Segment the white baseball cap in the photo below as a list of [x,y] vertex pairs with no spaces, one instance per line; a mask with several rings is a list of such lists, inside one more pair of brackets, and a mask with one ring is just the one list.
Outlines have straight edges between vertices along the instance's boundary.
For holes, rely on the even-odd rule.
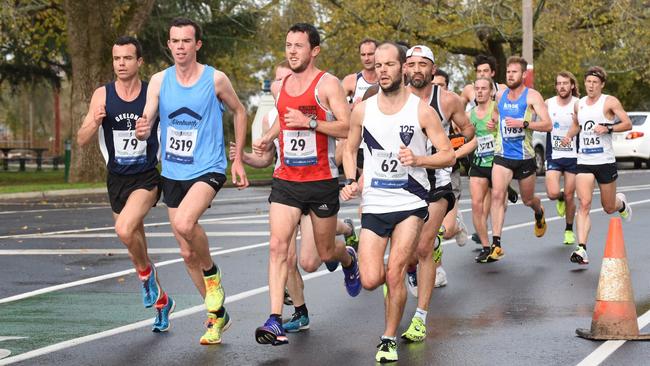
[[429,47],[422,45],[417,45],[412,47],[407,51],[406,56],[407,59],[412,56],[418,56],[426,58],[430,60],[435,64],[434,56],[433,53]]

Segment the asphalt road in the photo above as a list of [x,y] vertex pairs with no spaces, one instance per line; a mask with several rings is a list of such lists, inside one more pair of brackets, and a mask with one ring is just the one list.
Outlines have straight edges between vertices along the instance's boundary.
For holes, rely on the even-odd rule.
[[[210,240],[214,258],[222,269],[229,313],[235,323],[224,335],[223,345],[201,346],[197,340],[202,335],[205,316],[200,297],[189,280],[167,221],[165,205],[154,208],[146,220],[152,259],[157,263],[163,286],[178,303],[170,332],[156,335],[150,329],[154,312],[141,306],[137,277],[132,273],[130,260],[112,231],[110,209],[103,194],[47,201],[0,202],[0,363],[51,365],[179,365],[196,364],[241,365],[373,365],[376,347],[384,325],[382,291],[364,291],[355,299],[346,294],[341,271],[330,273],[324,268],[305,277],[305,291],[312,329],[289,336],[290,344],[278,347],[257,345],[253,337],[254,329],[265,321],[269,312],[267,284],[268,236],[268,188],[260,187],[243,191],[224,189],[201,220]],[[564,220],[557,217],[553,202],[544,200],[549,228],[544,238],[534,238],[532,211],[519,203],[508,208],[502,242],[506,256],[498,263],[482,264],[473,263],[479,247],[470,241],[463,248],[450,241],[444,247],[443,263],[449,278],[448,286],[435,290],[427,320],[428,337],[422,344],[399,344],[400,365],[574,365],[617,364],[648,365],[650,349],[646,343],[626,342],[614,352],[615,342],[590,342],[575,336],[575,328],[589,328],[609,219],[600,209],[599,196],[595,196],[589,245],[590,265],[580,267],[568,261],[573,248],[562,245]],[[625,240],[639,317],[650,309],[647,237],[650,214],[650,171],[622,171],[618,182],[633,205],[634,221],[624,224]],[[400,330],[406,330],[417,302],[410,296]],[[467,224],[472,229],[467,189],[460,204]],[[343,204],[340,217],[356,217],[356,202]],[[538,178],[536,192],[544,192],[543,178]],[[285,308],[284,316],[289,316],[293,309]]]

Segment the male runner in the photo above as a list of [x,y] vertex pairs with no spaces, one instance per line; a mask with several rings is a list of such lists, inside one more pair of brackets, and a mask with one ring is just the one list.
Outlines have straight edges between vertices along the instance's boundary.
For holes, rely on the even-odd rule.
[[[418,241],[415,261],[411,261],[408,276],[409,287],[413,287],[414,266],[417,262],[417,290],[411,290],[417,293],[418,299],[417,308],[409,329],[401,336],[411,341],[422,341],[426,335],[426,317],[433,288],[436,281],[436,268],[439,264],[442,254],[441,239],[438,235],[443,219],[455,206],[456,198],[453,192],[451,177],[451,166],[442,166],[435,169],[427,169],[427,177],[431,187],[427,198],[429,218],[424,225]],[[432,107],[441,126],[446,137],[449,133],[451,121],[455,122],[460,128],[465,139],[471,139],[474,134],[474,129],[464,112],[461,102],[458,96],[451,92],[443,90],[438,86],[431,83],[432,78],[436,68],[432,51],[426,46],[418,45],[408,49],[405,71],[409,81],[407,90],[415,95]],[[431,153],[435,153],[435,146],[428,145]],[[458,158],[459,149],[454,155]]]
[[[512,56],[507,61],[506,73],[507,77],[507,88],[497,93],[497,102],[499,117],[498,123],[491,119],[488,123],[488,128],[497,130],[497,134],[492,172],[491,218],[492,222],[493,240],[489,257],[491,261],[499,260],[504,254],[501,245],[501,234],[505,216],[505,200],[507,187],[514,178],[519,181],[520,192],[523,203],[533,210],[535,218],[534,232],[537,237],[543,236],[546,230],[546,225],[543,207],[540,200],[534,193],[536,176],[536,166],[532,141],[532,130],[547,132],[551,130],[552,126],[546,106],[540,93],[524,86],[523,81],[527,66],[526,60],[520,57]],[[537,114],[539,121],[532,121],[533,112]]]
[[[142,293],[143,303],[146,308],[155,307],[157,314],[152,328],[153,332],[164,332],[170,328],[169,316],[176,306],[174,300],[164,292],[159,283],[156,269],[148,256],[143,220],[152,206],[156,204],[160,196],[160,175],[156,167],[158,160],[157,154],[159,145],[157,136],[153,135],[145,141],[138,141],[134,136],[135,122],[142,114],[146,99],[147,83],[138,78],[139,69],[143,62],[141,45],[137,39],[125,35],[117,39],[112,49],[113,67],[117,80],[96,89],[91,99],[89,110],[77,135],[77,141],[80,146],[88,144],[99,133],[99,143],[107,165],[107,187],[115,224],[115,231],[127,250],[142,283]],[[155,120],[153,126],[157,130],[158,120]]]
[[444,90],[448,90],[449,78],[449,76],[444,70],[440,69],[436,69],[434,74],[433,76],[432,83],[435,85],[439,86],[440,88]]
[[[585,90],[587,95],[579,100],[574,107],[573,125],[561,142],[563,146],[570,146],[574,137],[579,134],[579,145],[577,161],[576,190],[580,203],[577,214],[578,234],[578,245],[570,258],[571,262],[582,264],[588,264],[589,260],[586,252],[588,236],[591,227],[590,212],[595,180],[599,185],[602,207],[607,214],[618,212],[622,218],[629,222],[632,217],[632,209],[627,203],[626,196],[622,193],[616,193],[616,179],[618,175],[614,153],[612,146],[612,133],[632,130],[632,123],[617,97],[602,94],[608,75],[602,67],[594,66],[589,68],[585,74]],[[617,118],[621,123],[615,123]]]
[[[477,55],[474,64],[476,76],[476,79],[483,77],[490,78],[491,80],[495,80],[496,70],[496,60],[493,56]],[[477,105],[474,84],[468,84],[463,89],[460,96],[463,103],[466,107],[466,111]],[[494,84],[492,98],[494,100],[497,93],[505,89],[506,85],[493,81]]]
[[174,59],[174,65],[152,76],[147,94],[147,101],[143,115],[137,122],[136,126],[138,139],[146,139],[151,135],[152,122],[159,114],[161,135],[163,191],[172,229],[179,246],[189,274],[199,292],[204,298],[208,316],[206,333],[199,340],[204,345],[221,343],[221,334],[230,326],[230,318],[223,306],[225,296],[221,281],[221,272],[212,260],[207,236],[198,221],[226,180],[225,171],[227,164],[223,134],[222,111],[224,103],[234,115],[235,137],[237,153],[231,169],[233,183],[241,189],[249,185],[242,163],[241,157],[246,134],[246,112],[226,75],[210,66],[201,64],[196,61],[197,52],[202,46],[200,27],[194,21],[183,18],[175,18],[170,24],[168,46]]
[[355,105],[359,103],[367,89],[373,85],[377,85],[377,75],[374,68],[375,62],[375,51],[377,44],[377,40],[366,38],[360,42],[358,47],[360,58],[363,68],[360,72],[350,74],[343,78],[342,83],[346,96],[350,98],[351,103]]
[[[362,201],[362,228],[360,236],[360,268],[363,287],[372,290],[386,282],[388,289],[386,299],[385,328],[376,357],[376,362],[393,362],[398,360],[396,336],[406,300],[406,291],[403,280],[405,269],[416,247],[417,238],[428,215],[426,199],[428,194],[429,184],[425,167],[434,169],[452,165],[454,161],[453,152],[433,109],[404,87],[402,71],[407,56],[395,43],[387,42],[378,46],[375,59],[375,67],[379,76],[381,90],[379,94],[361,103],[353,110],[347,148],[344,158],[344,168],[347,179],[341,194],[342,199],[347,200],[358,195],[360,188],[355,180],[356,172],[355,156],[363,137],[364,143],[364,163]],[[391,242],[387,269],[384,264],[384,256],[389,238]],[[437,152],[431,155],[426,147],[429,138]],[[432,262],[430,255],[427,261]]]
[[308,213],[311,217],[315,243],[322,261],[339,261],[343,267],[346,289],[351,296],[357,296],[361,289],[355,249],[335,242],[336,217],[339,207],[338,171],[334,161],[335,151],[335,138],[346,138],[349,127],[349,110],[343,89],[337,78],[315,67],[315,60],[320,52],[320,36],[312,24],[298,23],[291,27],[286,36],[285,51],[292,73],[284,79],[277,94],[276,104],[279,114],[279,123],[275,123],[253,146],[258,154],[271,148],[273,139],[279,138],[280,165],[275,169],[270,198],[270,225],[269,290],[271,302],[271,315],[264,325],[256,329],[255,338],[258,343],[277,345],[289,343],[280,322],[284,289],[287,279],[287,255],[292,235],[302,215]]
[[[574,104],[578,101],[579,93],[577,82],[575,76],[566,70],[556,74],[556,82],[555,87],[557,95],[546,100],[549,115],[553,124],[552,131],[547,134],[546,151],[546,174],[545,179],[547,195],[550,200],[557,200],[556,207],[559,216],[566,216],[566,225],[564,235],[564,245],[575,245],[575,236],[573,232],[573,225],[576,209],[574,198],[575,188],[575,177],[577,169],[577,161],[576,142],[574,138],[570,146],[562,146],[562,140],[573,124]],[[564,175],[564,189],[560,190],[560,179]]]

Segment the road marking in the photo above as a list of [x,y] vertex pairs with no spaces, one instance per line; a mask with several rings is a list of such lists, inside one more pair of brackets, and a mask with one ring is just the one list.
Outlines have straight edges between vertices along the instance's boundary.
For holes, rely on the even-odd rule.
[[[577,366],[596,366],[601,364],[606,359],[610,356],[626,342],[625,340],[617,340],[615,341],[606,341],[579,363],[578,362]],[[650,310],[649,310],[638,318],[638,326],[640,330],[647,326],[650,322]]]
[[[98,255],[129,255],[128,249],[124,248],[82,249],[14,249],[0,250],[0,256],[19,255]],[[179,254],[181,250],[177,247],[175,248],[148,248],[147,250],[148,254]],[[217,250],[222,249],[222,247],[214,247],[209,250]],[[2,340],[0,336],[0,341]]]
[[62,208],[40,209],[36,210],[14,211],[6,211],[0,212],[0,215],[14,214],[35,213],[41,213],[46,212],[48,213],[58,211],[66,211],[82,209],[87,210],[106,209],[111,207],[107,205],[108,206],[96,207],[71,208]]
[[[6,337],[0,336],[0,342],[7,340],[11,340],[24,339],[28,337],[20,337],[4,336]],[[0,359],[1,359],[5,358],[11,354],[11,351],[7,349],[0,349]]]
[[[46,235],[42,234],[23,234],[19,237],[22,239],[45,238],[51,239],[74,238],[116,238],[116,233],[93,233],[95,234],[87,233],[88,234],[80,233],[75,233],[73,234],[50,234]],[[215,232],[209,231],[205,233],[209,237],[260,237],[269,236],[269,231],[251,231],[229,232]],[[146,238],[167,238],[174,237],[174,234],[170,232],[146,232]]]

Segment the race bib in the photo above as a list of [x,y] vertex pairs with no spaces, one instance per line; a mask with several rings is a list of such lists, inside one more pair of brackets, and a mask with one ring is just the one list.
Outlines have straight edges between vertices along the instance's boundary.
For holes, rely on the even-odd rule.
[[399,161],[398,155],[399,154],[380,150],[373,150],[374,169],[373,176],[371,180],[371,187],[389,189],[396,189],[406,187],[408,182],[408,177],[406,169]]
[[580,148],[582,154],[592,154],[603,153],[604,149],[602,145],[602,141],[601,137],[596,134],[592,132],[584,132],[580,134],[581,142]]
[[146,154],[147,142],[138,140],[135,136],[135,130],[113,130],[113,142],[116,162],[121,165],[130,165],[143,164],[147,162]]
[[191,130],[178,130],[170,126],[167,130],[166,142],[165,159],[169,161],[184,164],[192,164],[194,160],[193,154],[196,143],[198,130],[193,129]]
[[494,137],[491,133],[487,135],[477,137],[477,141],[478,143],[475,155],[479,157],[483,157],[490,156],[494,155],[494,151],[495,143]]
[[311,166],[317,164],[316,133],[311,130],[283,130],[283,138],[284,150],[283,148],[285,166]]
[[501,123],[503,127],[502,132],[502,136],[504,140],[520,140],[524,139],[525,135],[525,131],[523,127],[507,127],[506,124],[506,120],[502,118]]
[[573,141],[571,141],[568,145],[564,146],[562,144],[563,136],[552,135],[552,147],[553,151],[556,151],[569,152],[573,151]]

